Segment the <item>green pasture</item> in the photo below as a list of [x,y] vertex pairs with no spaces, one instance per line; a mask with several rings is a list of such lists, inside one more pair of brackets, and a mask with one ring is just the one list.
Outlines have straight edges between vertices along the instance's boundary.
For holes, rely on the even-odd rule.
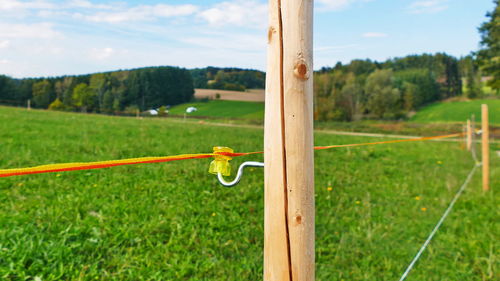
[[264,116],[264,103],[255,102],[237,101],[215,100],[210,101],[189,103],[178,105],[173,107],[168,111],[173,115],[183,115],[188,107],[196,107],[197,111],[187,114],[190,116],[217,117],[215,118],[237,118],[244,119],[263,120]]
[[490,99],[488,100],[475,100],[465,101],[441,102],[430,105],[419,110],[416,115],[412,117],[410,121],[425,123],[423,122],[463,122],[468,119],[473,113],[477,121],[481,120],[481,104],[487,104],[489,108],[489,119],[491,124],[500,125],[500,99]]
[[[215,176],[207,173],[210,159],[200,159],[157,164],[148,164],[96,170],[0,178],[0,280],[261,280],[263,259],[263,170],[256,168],[248,171],[239,185],[233,188],[225,188],[217,184]],[[415,142],[367,147],[335,149],[315,152],[316,222],[316,260],[317,280],[397,280],[420,247],[475,163],[458,142]],[[144,119],[53,112],[0,107],[0,168],[12,168],[52,163],[107,160],[133,157],[172,155],[183,153],[209,152],[217,145],[233,147],[238,152],[262,150],[262,129],[216,126],[158,118]],[[500,238],[498,213],[500,180],[499,157],[491,151],[491,192],[482,193],[480,173],[475,174],[469,186],[407,280],[498,280]],[[317,145],[343,144],[379,140],[375,138],[340,136],[317,133],[314,140]],[[233,159],[233,170],[244,160],[262,160],[262,155]]]

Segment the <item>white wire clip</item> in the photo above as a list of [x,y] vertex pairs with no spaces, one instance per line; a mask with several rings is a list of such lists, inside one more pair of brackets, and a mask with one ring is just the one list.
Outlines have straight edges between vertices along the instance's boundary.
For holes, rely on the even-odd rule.
[[217,176],[220,184],[226,187],[232,187],[238,184],[240,181],[243,175],[243,171],[245,167],[264,167],[264,163],[260,162],[250,161],[248,161],[241,164],[238,169],[237,174],[234,180],[229,182],[227,182],[221,172],[217,172]]

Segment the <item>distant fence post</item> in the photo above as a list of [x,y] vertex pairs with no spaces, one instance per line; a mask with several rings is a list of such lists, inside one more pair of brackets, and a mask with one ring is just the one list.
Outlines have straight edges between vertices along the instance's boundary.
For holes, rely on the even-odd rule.
[[466,131],[466,146],[468,151],[471,151],[472,147],[472,133],[471,120],[469,119],[467,120]]
[[483,188],[484,192],[489,190],[489,130],[488,111],[488,107],[486,104],[482,104],[482,154]]
[[315,234],[313,134],[313,78],[312,30],[313,0],[269,0],[268,56],[267,54],[264,154],[265,166],[264,281],[308,281],[315,279],[315,258],[314,248]]
[[27,101],[27,110],[31,110],[31,101],[29,98]]

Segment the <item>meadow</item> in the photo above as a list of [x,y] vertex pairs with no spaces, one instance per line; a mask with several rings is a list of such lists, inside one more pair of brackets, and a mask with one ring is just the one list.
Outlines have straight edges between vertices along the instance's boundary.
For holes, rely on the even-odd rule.
[[[489,104],[489,109],[491,132],[491,138],[497,140],[500,136],[500,100],[499,99],[482,100],[438,102],[422,108],[411,118],[405,121],[373,120],[364,120],[349,122],[327,121],[317,121],[315,125],[318,130],[332,130],[390,134],[415,135],[413,136],[424,135],[428,136],[452,133],[462,130],[463,123],[475,113],[476,119],[476,127],[479,128],[481,117],[481,104]],[[202,118],[209,122],[219,122],[237,124],[249,124],[262,125],[264,116],[264,104],[259,102],[220,100],[210,100],[183,104],[175,106],[170,109],[171,116],[182,117],[187,108],[192,106],[199,109],[186,117]]]
[[[210,159],[200,159],[158,164],[137,165],[97,170],[0,178],[0,279],[8,280],[262,280],[263,214],[263,170],[256,168],[248,171],[240,184],[233,188],[224,188],[207,172]],[[326,150],[315,152],[316,240],[317,280],[397,280],[418,250],[475,163],[459,142],[413,142],[409,143]],[[213,146],[228,146],[239,152],[262,150],[263,133],[261,128],[228,127],[171,119],[114,117],[0,107],[0,168],[13,168],[52,163],[106,160],[146,156],[160,156],[211,151]],[[498,280],[499,225],[498,214],[500,178],[499,157],[491,151],[491,192],[482,192],[480,173],[476,173],[467,189],[407,280]],[[331,135],[317,132],[314,139],[317,145],[343,144],[380,140],[376,138]],[[233,170],[244,160],[262,160],[262,155],[233,159]]]
[[467,119],[474,113],[477,122],[481,121],[481,104],[488,104],[490,116],[489,119],[491,124],[500,125],[500,99],[484,99],[482,100],[456,101],[452,102],[441,102],[432,104],[418,111],[410,120],[414,122],[462,122]]
[[188,107],[194,107],[198,110],[187,115],[191,116],[196,116],[218,118],[227,118],[246,119],[260,121],[262,122],[264,118],[264,103],[258,102],[237,101],[221,100],[209,100],[183,104],[172,107],[169,111],[169,114],[179,116],[183,115]]

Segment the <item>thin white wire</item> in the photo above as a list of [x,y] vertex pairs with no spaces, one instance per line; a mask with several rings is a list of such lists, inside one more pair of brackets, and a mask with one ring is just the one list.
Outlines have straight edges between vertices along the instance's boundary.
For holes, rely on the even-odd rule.
[[475,116],[473,115],[471,119],[472,119],[471,124],[471,131],[472,136],[471,145],[471,150],[472,156],[475,162],[478,163],[479,161],[477,157],[476,150],[477,145],[476,142],[476,138],[475,123]]
[[400,281],[404,281],[407,276],[419,258],[433,238],[435,234],[438,230],[452,209],[454,205],[463,192],[470,181],[479,164],[476,164],[470,172],[467,177],[465,181],[456,194],[448,207],[430,234],[427,239],[409,265],[399,280]]

